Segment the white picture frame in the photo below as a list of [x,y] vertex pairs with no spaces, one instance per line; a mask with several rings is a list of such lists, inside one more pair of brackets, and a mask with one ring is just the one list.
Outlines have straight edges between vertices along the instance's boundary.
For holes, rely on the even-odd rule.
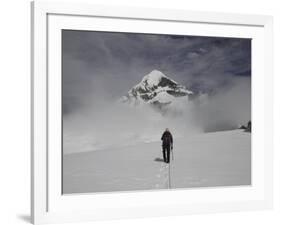
[[[34,224],[52,223],[123,218],[148,217],[174,215],[182,215],[192,213],[219,212],[245,210],[267,209],[272,208],[273,196],[273,73],[273,52],[272,17],[268,16],[202,12],[192,12],[181,10],[173,10],[121,7],[111,7],[99,5],[37,1],[32,3],[32,73],[31,77],[32,85],[32,139],[31,160],[32,164],[31,185],[32,190],[31,203],[31,217]],[[65,196],[61,195],[61,159],[57,150],[61,131],[58,117],[61,109],[61,100],[57,96],[60,85],[60,54],[56,52],[60,48],[59,31],[65,28],[99,30],[112,30],[119,31],[164,33],[163,26],[168,34],[178,34],[186,25],[194,34],[201,35],[205,34],[216,36],[249,37],[256,41],[252,51],[253,60],[252,97],[253,136],[252,145],[253,163],[252,167],[253,179],[252,185],[248,187],[229,187],[177,190],[173,191],[97,194],[89,194]],[[169,197],[166,204],[160,201],[163,194]]]

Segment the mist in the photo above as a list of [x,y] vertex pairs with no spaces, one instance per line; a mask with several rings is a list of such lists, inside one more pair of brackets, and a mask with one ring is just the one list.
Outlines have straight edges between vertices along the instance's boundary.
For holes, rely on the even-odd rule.
[[206,94],[201,95],[192,103],[194,107],[193,110],[194,119],[199,127],[205,132],[223,131],[224,130],[237,129],[240,125],[244,125],[251,120],[251,79],[248,77],[237,77],[232,81],[232,85],[226,87],[222,89],[214,95],[210,95]]
[[251,96],[250,79],[244,77],[235,79],[230,87],[222,89],[217,93],[212,95],[204,94],[199,95],[196,99],[188,101],[181,114],[171,114],[163,115],[149,105],[143,105],[140,107],[133,107],[110,98],[105,98],[96,94],[91,98],[87,100],[87,104],[79,110],[63,117],[64,153],[71,153],[85,151],[101,150],[111,148],[123,146],[135,145],[139,143],[160,142],[161,135],[165,128],[169,128],[175,138],[184,138],[204,132],[213,132],[225,130],[237,129],[239,125],[247,123],[251,117]]

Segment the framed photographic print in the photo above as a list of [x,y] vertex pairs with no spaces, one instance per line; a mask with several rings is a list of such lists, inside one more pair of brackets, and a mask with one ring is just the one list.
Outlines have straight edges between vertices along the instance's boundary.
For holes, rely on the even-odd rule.
[[273,98],[272,45],[272,17],[266,16],[229,14],[141,8],[107,7],[98,5],[36,1],[32,3],[32,117],[32,220],[34,224],[75,221],[177,215],[196,213],[262,209],[272,207]]

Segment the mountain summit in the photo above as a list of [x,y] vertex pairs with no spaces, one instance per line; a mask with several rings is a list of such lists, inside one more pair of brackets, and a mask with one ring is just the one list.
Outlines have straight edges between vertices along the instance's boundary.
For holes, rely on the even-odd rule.
[[158,108],[162,109],[166,106],[171,106],[175,103],[178,103],[184,101],[188,102],[188,95],[194,94],[184,86],[179,84],[175,81],[170,78],[160,71],[154,70],[148,74],[144,76],[140,83],[136,85],[131,89],[129,91],[126,95],[122,97],[121,101],[129,104],[135,106],[140,105],[145,103],[150,104]]

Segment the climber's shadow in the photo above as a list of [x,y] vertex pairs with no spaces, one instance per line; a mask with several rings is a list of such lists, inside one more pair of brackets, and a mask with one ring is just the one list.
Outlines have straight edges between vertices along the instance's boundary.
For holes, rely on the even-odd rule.
[[164,160],[163,159],[158,157],[159,158],[155,158],[154,161],[159,162],[164,162]]

